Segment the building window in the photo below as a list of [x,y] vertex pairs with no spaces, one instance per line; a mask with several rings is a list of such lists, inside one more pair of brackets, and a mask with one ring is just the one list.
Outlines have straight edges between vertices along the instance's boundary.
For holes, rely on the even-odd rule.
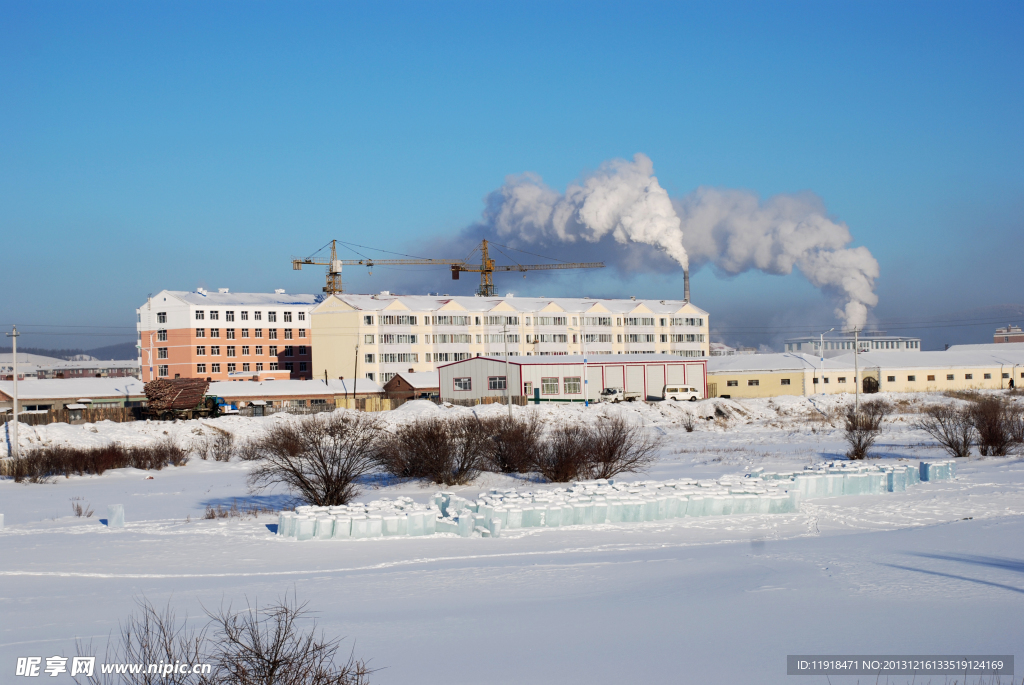
[[837,380],[838,384],[839,383],[845,384],[847,381],[846,377],[838,377]]
[[220,364],[218,363],[212,363],[211,366],[211,372],[214,373],[220,373],[221,369],[220,368]]
[[1002,373],[1002,377],[1003,379],[1007,379],[1010,378],[1010,374],[1008,373]]
[[286,322],[292,322],[292,312],[284,312],[283,315],[283,321]]
[[167,315],[166,312],[158,312],[157,315],[157,322],[158,324],[162,324],[166,323],[167,319]]
[[728,380],[727,383],[727,387],[734,387],[738,386],[738,381],[736,380]]
[[242,371],[244,372],[248,372],[250,371],[250,367],[249,363],[243,363],[242,366]]
[[299,346],[299,353],[298,351],[299,356],[304,356],[307,354],[307,350],[306,346],[302,345],[304,346]]
[[542,386],[541,390],[543,395],[558,395],[558,377],[542,377]]
[[196,310],[195,313],[195,319],[198,320],[204,320],[205,318],[205,312],[202,310]]
[[254,329],[254,337],[257,338],[263,338],[262,333],[263,333],[262,329]]
[[244,328],[242,329],[241,330],[241,337],[244,338],[249,338],[249,330],[250,329]]
[[262,345],[258,345],[256,346],[255,347],[255,356],[262,356],[263,352],[263,347]]
[[290,346],[285,346],[284,356],[289,357],[293,357],[293,346],[288,345]]
[[289,340],[289,339],[293,339],[293,333],[292,329],[284,329],[284,339]]
[[305,316],[305,312],[300,311],[299,313],[298,311],[298,321],[304,321],[306,320]]
[[242,355],[245,356],[249,356],[250,349],[248,345],[244,345],[246,346],[242,346]]
[[755,379],[750,379],[746,382],[748,386],[758,386],[759,384],[759,380]]
[[[195,338],[205,338],[205,328],[195,328]],[[158,340],[166,340],[166,331],[158,331]],[[163,335],[162,339],[160,336],[161,332]]]
[[396,372],[385,372],[381,374],[381,379],[383,383],[386,383],[396,376]]
[[236,364],[234,363],[228,363],[227,366],[227,372],[230,373],[234,373],[236,370]]
[[267,321],[270,322],[276,322],[276,312],[272,311],[269,311],[268,314]]
[[431,353],[425,353],[425,361],[429,363],[430,361],[431,363]]
[[260,362],[255,364],[255,369],[258,373],[263,371],[263,364],[264,363]]
[[306,336],[306,329],[299,329],[299,337],[301,338],[305,338]]
[[375,380],[374,375],[374,374],[375,373],[369,372],[365,374],[366,379],[373,381]]
[[235,357],[236,355],[236,347],[234,346],[227,346],[226,351],[226,356],[229,357]]
[[249,319],[248,315],[248,311],[241,311],[240,314],[240,320],[245,321]]
[[269,351],[268,353],[269,355],[270,356],[276,357],[278,354],[278,347],[274,345],[268,347]]
[[565,377],[563,380],[564,394],[581,394],[581,377]]
[[894,376],[887,376],[887,381],[890,382],[896,382],[896,377]]
[[253,320],[258,321],[262,320],[262,313],[259,311],[254,311],[253,315],[254,313]]
[[226,329],[226,339],[236,339],[235,330],[236,329]]
[[285,365],[285,370],[290,372],[294,370],[294,366],[293,362],[286,362]]
[[213,338],[219,338],[220,336],[219,328],[211,328],[210,331],[210,337]]
[[300,362],[299,365],[299,372],[303,372],[307,370],[307,363],[305,362]]
[[935,381],[935,375],[928,375],[927,377],[927,381]]
[[622,336],[623,335],[619,334],[617,336],[617,341],[618,343],[622,343]]
[[268,338],[274,340],[278,339],[277,333],[277,329],[268,329]]
[[968,373],[970,374],[965,374],[965,380],[972,380],[973,378],[973,374]]
[[210,352],[211,356],[219,356],[220,352],[220,346],[211,346],[210,348]]
[[205,356],[206,354],[206,347],[202,345],[196,347],[196,355],[199,356]]
[[367,315],[363,317],[364,321],[364,325],[373,325],[373,316],[371,315]]
[[915,382],[916,380],[916,376],[914,375],[909,375],[906,379],[910,382]]
[[791,379],[785,378],[786,379],[781,379],[781,385],[785,385],[786,386],[791,385]]
[[276,362],[270,362],[269,365],[269,370],[272,371],[277,371],[278,369],[278,363]]
[[505,390],[507,387],[506,380],[506,376],[492,376],[488,378],[488,390]]
[[374,363],[374,354],[370,353],[364,355],[364,363],[370,364]]
[[168,365],[158,365],[158,375],[162,377],[168,376]]
[[954,374],[947,374],[946,376],[946,380],[949,381],[953,381],[954,379]]
[[984,379],[991,379],[991,373],[985,373],[983,376]]
[[168,359],[168,348],[162,347],[157,349],[157,359]]
[[372,334],[368,334],[364,335],[364,344],[368,344],[370,345],[374,344],[374,335]]
[[461,378],[454,378],[454,391],[469,391],[472,389],[472,385],[471,378],[467,377]]

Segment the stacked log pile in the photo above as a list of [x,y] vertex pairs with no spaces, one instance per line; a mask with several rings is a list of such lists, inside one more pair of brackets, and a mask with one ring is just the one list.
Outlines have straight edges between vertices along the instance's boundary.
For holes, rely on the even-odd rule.
[[150,409],[159,410],[174,409],[183,410],[196,408],[203,400],[209,386],[209,382],[202,379],[169,379],[152,381],[145,384],[145,391]]

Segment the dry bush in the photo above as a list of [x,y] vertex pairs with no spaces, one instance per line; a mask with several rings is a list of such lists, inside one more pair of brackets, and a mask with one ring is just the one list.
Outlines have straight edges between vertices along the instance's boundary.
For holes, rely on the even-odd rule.
[[[342,640],[326,638],[313,621],[309,631],[300,627],[308,618],[307,606],[287,597],[278,603],[262,608],[247,606],[239,613],[223,607],[216,613],[208,612],[209,621],[201,628],[190,628],[187,617],[179,621],[170,605],[161,611],[145,600],[137,602],[139,609],[122,624],[119,637],[108,641],[104,663],[209,665],[209,673],[143,673],[105,674],[96,668],[92,676],[75,675],[72,679],[79,685],[365,685],[371,670],[365,662],[354,658],[338,659]],[[78,643],[79,656],[94,656],[92,646]]]
[[92,516],[94,512],[90,505],[86,501],[83,505],[84,499],[80,497],[72,497],[71,500],[73,514],[77,517],[83,517],[88,518]]
[[864,459],[876,440],[885,418],[891,411],[891,406],[883,400],[873,400],[861,404],[859,413],[852,407],[847,407],[844,418],[844,436],[851,449],[845,454],[849,459],[854,460]]
[[195,452],[204,460],[212,459],[216,461],[226,462],[230,460],[233,450],[233,437],[231,433],[223,430],[214,428],[215,434],[194,442],[192,447]]
[[221,505],[213,506],[207,505],[203,519],[223,519],[238,518],[242,519],[251,517],[256,518],[261,514],[278,514],[276,510],[257,504],[244,504],[240,507],[236,498],[232,503],[231,507],[225,507]]
[[632,424],[621,416],[613,416],[601,421],[591,435],[588,456],[585,465],[588,478],[611,478],[622,472],[639,472],[648,468],[655,459],[661,444],[661,436],[652,436],[642,425]]
[[358,495],[357,480],[373,471],[375,464],[375,456],[381,432],[378,422],[366,413],[323,413],[310,416],[300,421],[278,424],[256,443],[255,466],[249,475],[249,485],[254,492],[278,485],[284,485],[291,492],[313,505],[330,506],[346,504]]
[[923,430],[933,437],[943,448],[948,453],[954,457],[969,457],[971,448],[977,439],[977,435],[971,410],[967,408],[944,405],[938,405],[927,408],[921,419],[915,423],[913,427]]
[[53,445],[42,447],[14,460],[9,469],[9,474],[18,482],[42,482],[52,477],[90,474],[101,475],[108,469],[133,468],[144,470],[159,470],[166,466],[183,466],[189,459],[187,451],[177,446],[169,437],[154,444],[145,446],[126,446],[116,443],[94,447],[75,447],[64,445]]
[[538,456],[534,469],[550,482],[565,482],[587,478],[589,474],[588,463],[591,459],[592,443],[591,429],[579,423],[561,425],[550,432],[547,437],[544,448]]
[[982,456],[1005,456],[1011,443],[1009,408],[1005,402],[995,397],[985,397],[977,400],[971,409],[974,425],[978,435],[978,442],[979,450]]
[[505,416],[481,420],[481,427],[488,436],[491,442],[489,446],[488,457],[490,468],[495,471],[505,473],[525,473],[531,471],[541,452],[543,430],[542,425],[536,414],[531,413],[524,419]]
[[682,424],[686,432],[694,432],[696,423],[695,424],[695,419],[694,414],[686,413],[682,420]]
[[487,466],[493,443],[480,422],[473,416],[455,418],[430,417],[399,426],[394,432],[383,439],[377,452],[376,462],[380,468],[391,475],[401,478],[423,478],[435,483],[447,485],[461,485],[471,482]]
[[955,390],[945,391],[943,395],[950,398],[971,402],[976,402],[981,398],[981,394],[976,390],[969,390]]
[[1024,443],[1024,408],[1020,405],[1007,403],[1007,427],[1013,442],[1020,443]]

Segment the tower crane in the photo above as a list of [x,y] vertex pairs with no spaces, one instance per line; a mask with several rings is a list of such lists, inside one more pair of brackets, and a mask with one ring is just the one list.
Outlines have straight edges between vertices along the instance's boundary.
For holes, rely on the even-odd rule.
[[[518,264],[508,265],[497,265],[489,254],[488,240],[484,240],[466,259],[449,260],[445,259],[379,259],[367,258],[356,260],[342,260],[337,258],[336,240],[331,240],[331,260],[315,260],[311,257],[302,259],[292,258],[293,270],[301,270],[303,265],[318,265],[327,267],[326,284],[322,291],[331,294],[342,293],[342,266],[347,265],[357,265],[371,267],[375,265],[436,265],[449,266],[453,280],[459,280],[461,272],[480,273],[480,287],[477,294],[490,297],[494,295],[493,272],[522,272],[538,270],[547,270],[585,268],[602,268],[606,265],[602,262],[586,263],[566,263],[527,265]],[[468,261],[479,248],[481,254],[479,265]]]

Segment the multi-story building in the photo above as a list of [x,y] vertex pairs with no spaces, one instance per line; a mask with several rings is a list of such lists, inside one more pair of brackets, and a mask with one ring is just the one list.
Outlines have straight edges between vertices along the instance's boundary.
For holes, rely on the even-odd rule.
[[1017,343],[1024,342],[1024,331],[1018,326],[1008,324],[1006,327],[997,328],[994,335],[993,343]]
[[[827,358],[849,353],[854,351],[855,337],[852,333],[833,333],[824,335],[824,348],[820,351],[821,337],[814,335],[785,339],[785,352],[804,353]],[[858,333],[860,352],[884,350],[921,352],[920,338],[887,335],[886,331],[867,331]]]
[[440,365],[477,356],[528,356],[561,355],[672,354],[683,357],[704,358],[708,357],[708,313],[683,300],[666,300],[453,296],[400,296],[384,292],[377,295],[331,295],[311,309],[312,347],[312,371],[314,378],[367,378],[385,384],[398,372],[432,371]]
[[138,342],[143,381],[159,378],[206,378],[213,381],[263,379],[311,379],[311,351],[310,312],[323,296],[286,294],[282,289],[272,294],[256,293],[230,293],[226,288],[214,293],[200,288],[196,292],[164,291],[150,297],[137,311]]

